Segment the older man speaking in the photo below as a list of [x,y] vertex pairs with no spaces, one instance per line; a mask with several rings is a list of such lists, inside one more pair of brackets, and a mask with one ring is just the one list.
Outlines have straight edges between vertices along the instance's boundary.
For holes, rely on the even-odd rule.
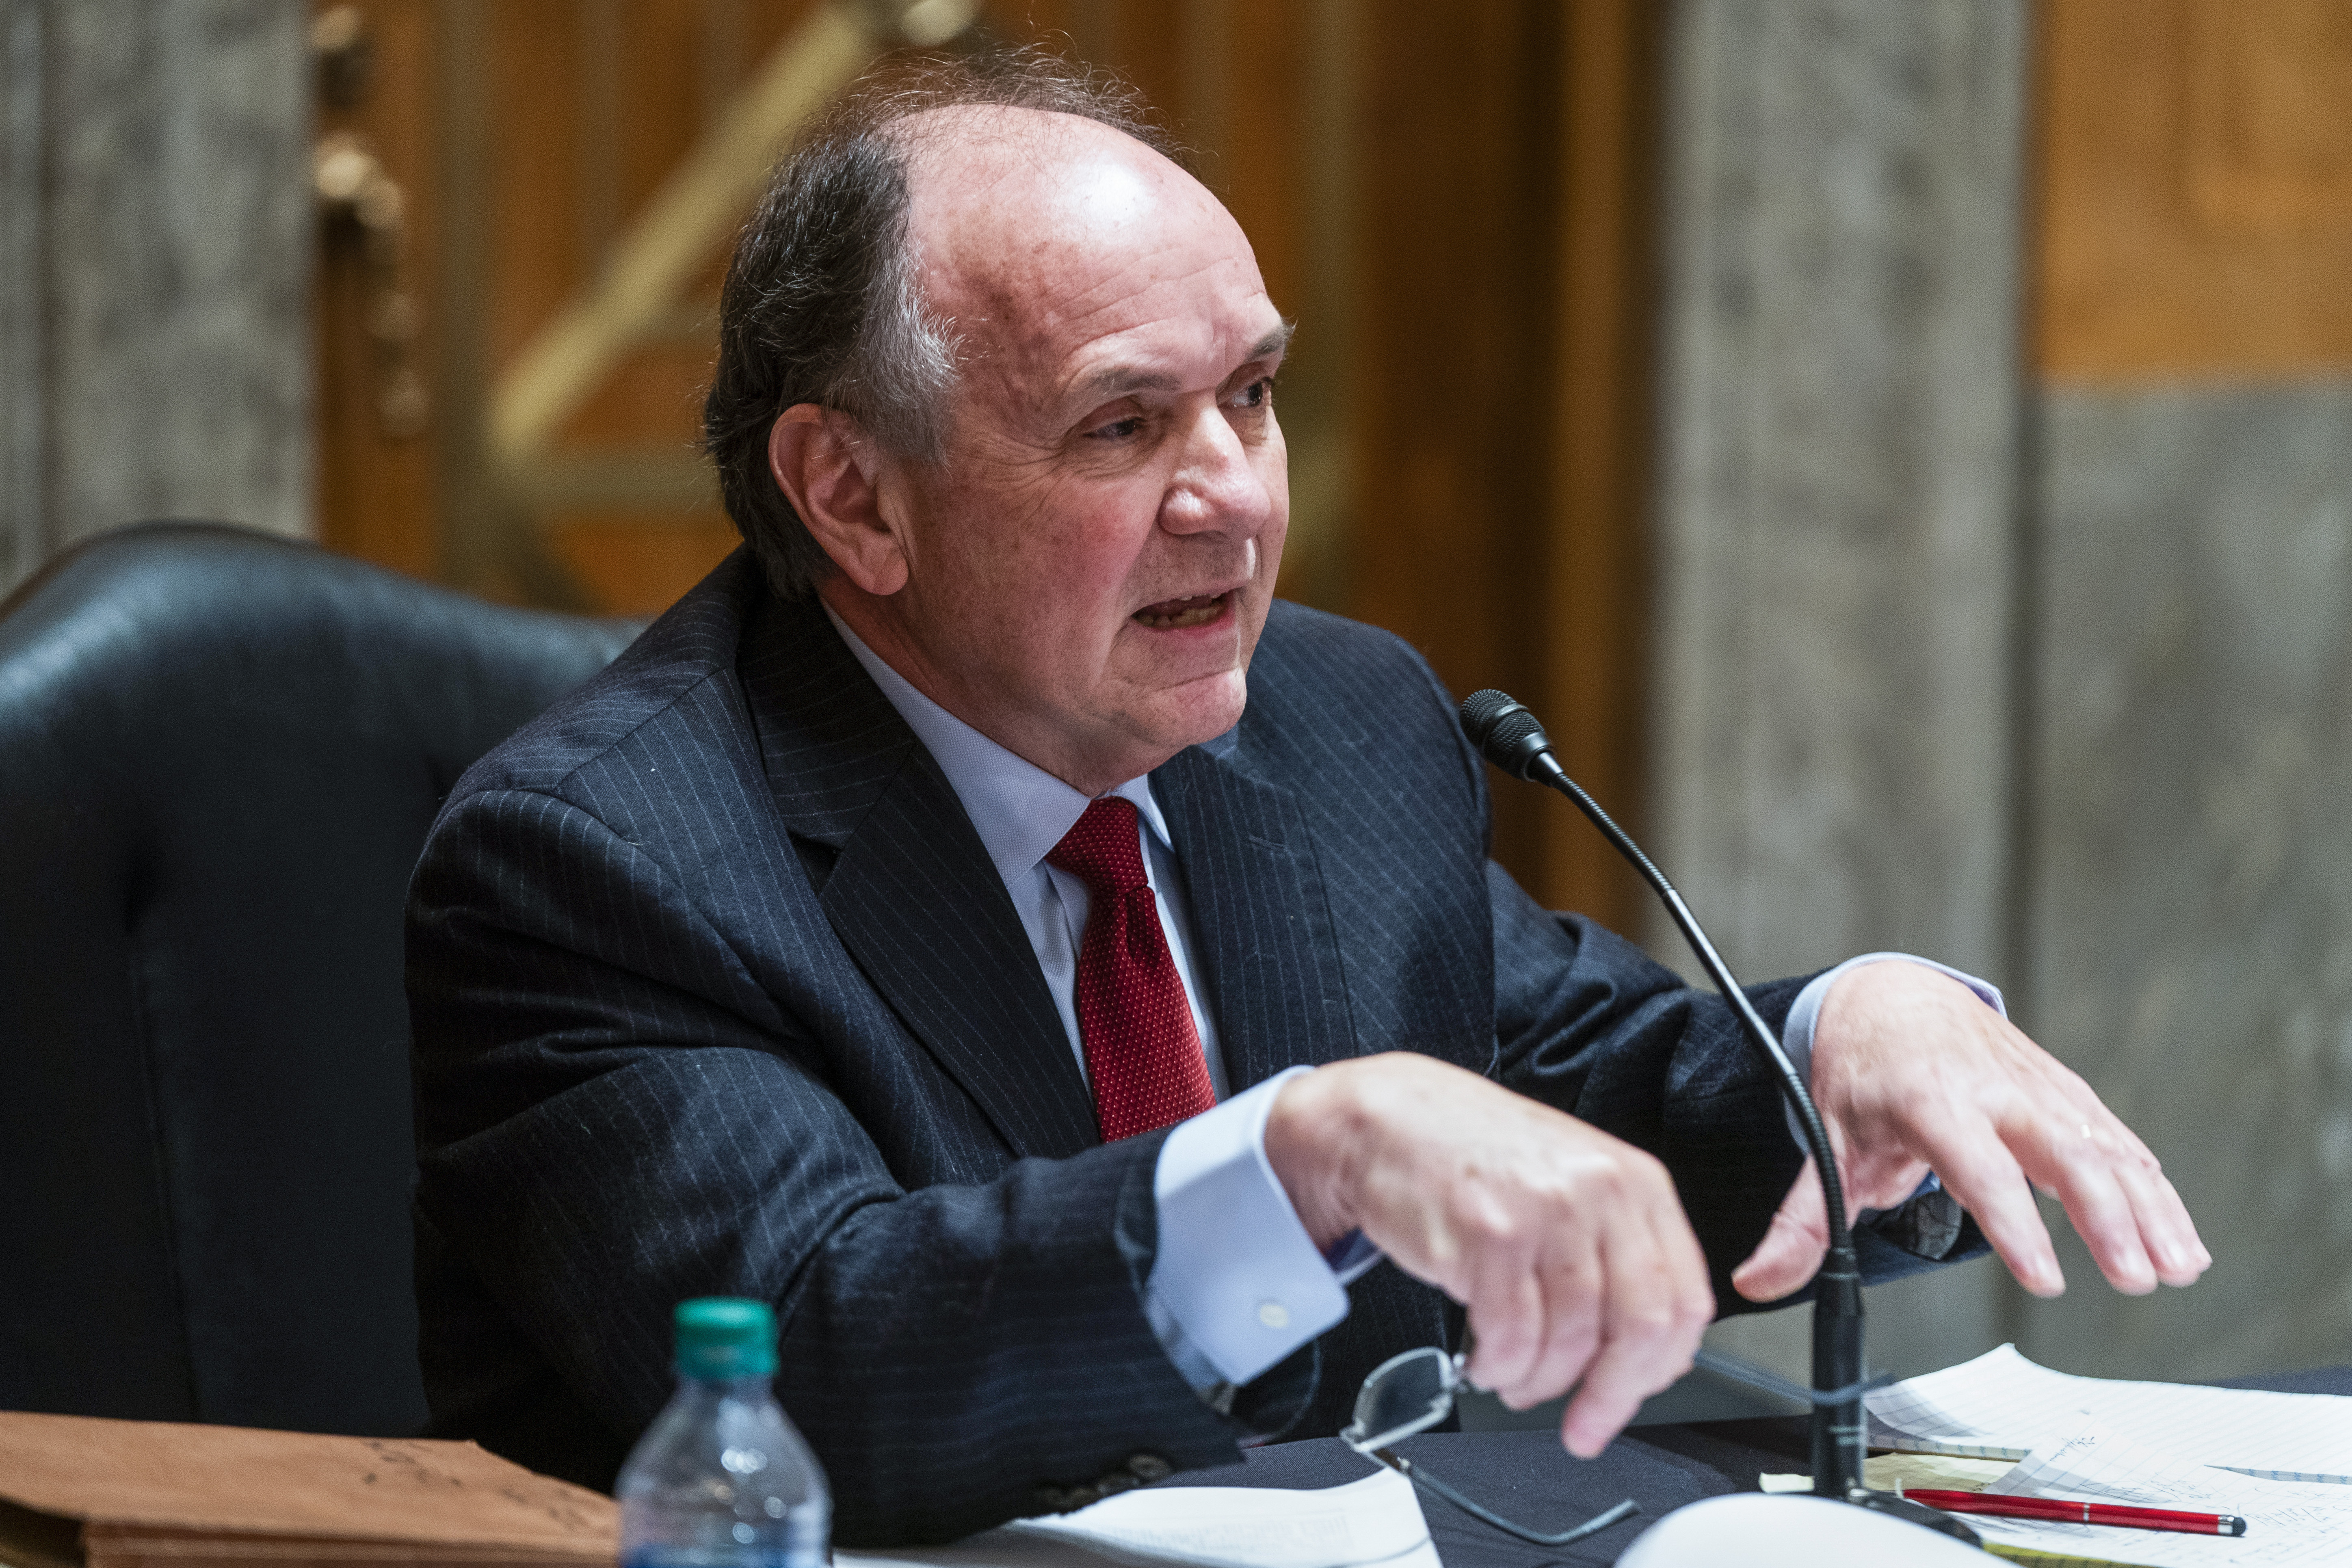
[[[1241,1440],[1333,1431],[1367,1370],[1394,1352],[1475,1333],[1470,1377],[1521,1406],[1574,1389],[1562,1440],[1590,1456],[1682,1370],[1719,1303],[1780,1299],[1806,1285],[1823,1250],[1821,1192],[1726,1008],[1580,917],[1543,913],[1486,857],[1484,774],[1427,668],[1394,637],[1273,600],[1288,505],[1274,388],[1289,333],[1237,225],[1121,100],[1033,55],[866,83],[803,142],[744,235],[728,282],[708,438],[746,543],[602,677],[480,763],[454,791],[415,876],[409,928],[419,1123],[418,1265],[426,1384],[440,1427],[572,1478],[602,1483],[667,1391],[666,1312],[679,1297],[726,1291],[775,1301],[783,1328],[780,1394],[832,1474],[845,1544],[943,1538],[1234,1455]],[[1919,962],[1855,962],[1753,993],[1809,1068],[1858,1205],[1892,1214],[1864,1239],[1874,1279],[1991,1245],[2035,1292],[2062,1288],[2031,1188],[2055,1192],[2116,1289],[2189,1284],[2210,1260],[2153,1157],[2083,1084],[2005,1023],[1990,990]]]

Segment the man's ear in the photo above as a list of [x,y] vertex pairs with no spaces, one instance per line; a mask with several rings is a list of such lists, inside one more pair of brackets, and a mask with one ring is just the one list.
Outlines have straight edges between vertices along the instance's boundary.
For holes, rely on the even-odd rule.
[[772,426],[767,448],[772,475],[815,540],[837,568],[864,592],[879,597],[896,594],[908,581],[906,549],[879,501],[877,458],[847,416],[809,403],[787,407]]

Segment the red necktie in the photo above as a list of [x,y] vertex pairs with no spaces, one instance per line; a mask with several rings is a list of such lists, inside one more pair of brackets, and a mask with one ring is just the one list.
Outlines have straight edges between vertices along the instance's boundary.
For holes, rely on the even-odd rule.
[[1097,798],[1045,859],[1088,884],[1091,904],[1076,967],[1076,1012],[1102,1136],[1108,1142],[1159,1129],[1213,1108],[1214,1094],[1179,972],[1161,928],[1140,857],[1138,808],[1123,797]]

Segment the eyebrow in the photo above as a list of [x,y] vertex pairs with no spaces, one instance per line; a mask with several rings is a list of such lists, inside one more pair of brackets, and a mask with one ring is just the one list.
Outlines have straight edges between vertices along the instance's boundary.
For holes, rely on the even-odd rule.
[[[1139,391],[1174,392],[1181,389],[1177,378],[1167,374],[1147,371],[1133,365],[1112,364],[1090,373],[1080,378],[1072,390],[1077,398],[1089,403]],[[1295,332],[1295,323],[1285,321],[1253,345],[1244,363],[1268,357],[1286,350]]]

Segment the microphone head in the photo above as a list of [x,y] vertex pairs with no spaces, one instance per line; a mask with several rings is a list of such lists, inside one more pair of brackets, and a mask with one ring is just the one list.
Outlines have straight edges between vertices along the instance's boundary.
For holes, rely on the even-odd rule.
[[1482,749],[1497,719],[1507,710],[1521,707],[1505,692],[1492,689],[1485,689],[1473,693],[1460,704],[1459,721],[1467,738]]
[[1491,763],[1509,774],[1523,779],[1530,779],[1536,759],[1553,750],[1546,731],[1531,711],[1502,691],[1487,689],[1474,693],[1460,706],[1460,722],[1465,734]]

